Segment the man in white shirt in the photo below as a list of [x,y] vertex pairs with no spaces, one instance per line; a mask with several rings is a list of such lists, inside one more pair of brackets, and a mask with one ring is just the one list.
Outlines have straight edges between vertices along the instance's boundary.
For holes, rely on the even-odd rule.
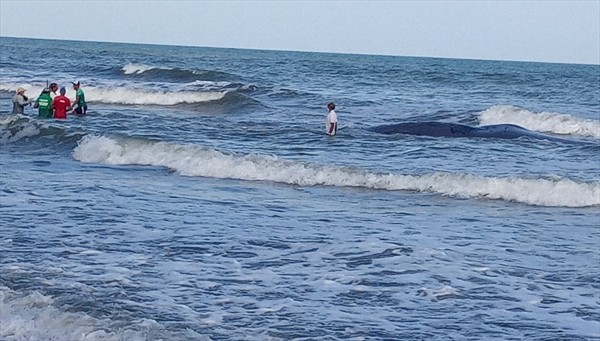
[[332,136],[336,135],[337,131],[337,124],[338,126],[337,115],[335,111],[334,112],[335,107],[335,103],[331,102],[327,104],[327,106],[328,112],[326,124],[326,133],[331,136]]

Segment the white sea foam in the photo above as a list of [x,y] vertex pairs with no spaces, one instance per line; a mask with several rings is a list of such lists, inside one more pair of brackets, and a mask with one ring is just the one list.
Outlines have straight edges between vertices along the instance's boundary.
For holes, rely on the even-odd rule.
[[40,85],[36,85],[19,83],[0,83],[0,91],[10,92],[13,95],[18,87],[23,87],[26,91],[26,95],[30,97],[35,97],[41,92],[44,87],[45,86]]
[[126,65],[121,69],[124,71],[124,74],[141,74],[145,72],[157,68],[152,66],[142,64],[138,64],[130,63]]
[[456,296],[458,293],[457,289],[447,285],[437,290],[433,290],[425,287],[418,290],[420,296],[426,297],[430,299],[435,301]]
[[[165,67],[160,67],[152,66],[144,64],[129,63],[122,68],[123,74],[142,74],[145,72],[152,70],[164,70],[168,71],[171,70],[179,70],[175,68]],[[187,70],[183,70],[179,69],[182,71],[186,71],[192,74],[198,75],[202,75],[206,73],[206,71],[200,70],[191,69]]]
[[[221,81],[213,81],[197,80],[192,82],[186,83],[186,86],[190,86],[206,88],[211,89],[221,89],[225,87],[229,86],[233,83],[229,82]],[[249,86],[244,86],[239,89],[245,90],[249,89]]]
[[0,120],[0,144],[14,143],[24,138],[26,138],[39,135],[41,132],[40,127],[41,129],[42,125],[32,120],[29,120],[22,126],[18,129],[9,129],[10,125],[20,119],[26,117],[22,115],[10,115],[4,119]]
[[578,135],[587,137],[600,138],[600,121],[589,119],[585,119],[566,114],[547,112],[536,113],[520,108],[512,106],[494,106],[484,111],[479,114],[479,120],[481,125],[499,124],[514,124],[534,131],[545,132],[568,135]]
[[[134,330],[121,329],[117,332],[106,332],[110,329],[111,321],[95,319],[84,313],[72,313],[62,311],[53,305],[54,301],[51,297],[43,295],[35,291],[28,294],[17,293],[5,287],[0,287],[0,333],[0,337],[4,340],[123,340],[146,340],[145,333]],[[134,329],[158,329],[156,322],[144,320],[137,324]]]
[[9,116],[0,117],[0,126],[6,126],[17,121],[21,118],[26,117],[25,115],[7,115]]
[[187,104],[208,102],[220,100],[225,96],[226,92],[221,92],[217,91],[211,92],[194,92],[190,91],[178,92],[152,91],[123,88],[104,89],[89,87],[86,90],[86,99],[97,102],[117,104],[142,105],[173,105],[186,103]]
[[120,141],[108,137],[88,135],[81,139],[73,154],[74,158],[83,162],[122,165],[147,165],[167,167],[187,176],[193,176],[277,182],[302,186],[317,186],[358,187],[374,189],[431,192],[454,197],[499,199],[543,206],[587,207],[600,205],[600,183],[575,182],[569,179],[553,179],[514,177],[486,177],[457,173],[436,173],[417,175],[389,174],[378,174],[359,169],[354,169],[281,160],[274,156],[260,155],[238,155],[228,154],[194,145],[185,145],[162,142],[132,140]]
[[[106,88],[100,88],[89,86],[83,86],[87,102],[98,102],[110,104],[137,105],[166,105],[189,104],[209,102],[220,100],[226,95],[226,91],[183,91],[177,92],[159,91],[140,89],[122,87]],[[41,93],[43,86],[27,84],[26,85],[10,84],[0,84],[0,91],[14,91],[17,87],[22,86],[26,89],[29,96],[34,97]],[[70,88],[67,92],[67,97],[74,101],[75,92]]]

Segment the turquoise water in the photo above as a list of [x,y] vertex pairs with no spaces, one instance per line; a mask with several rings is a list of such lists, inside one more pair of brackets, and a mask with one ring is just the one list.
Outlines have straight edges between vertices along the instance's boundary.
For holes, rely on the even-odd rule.
[[[600,66],[594,65],[548,64],[158,46],[0,38],[0,256],[0,335],[7,340],[246,340],[549,339],[600,339],[600,144]],[[25,116],[12,116],[10,100],[17,86],[26,87],[28,96],[38,95],[48,79],[66,86],[79,79],[90,106],[88,117],[39,121],[33,108],[27,108]],[[461,138],[376,134],[371,126],[407,122],[433,121],[471,125],[511,124],[564,140]],[[339,134],[332,138],[325,135],[326,102],[335,101],[340,122]]]

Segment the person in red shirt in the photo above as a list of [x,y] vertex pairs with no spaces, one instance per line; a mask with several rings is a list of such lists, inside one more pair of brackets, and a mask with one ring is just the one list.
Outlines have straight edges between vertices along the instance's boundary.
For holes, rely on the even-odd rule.
[[59,119],[67,119],[67,112],[72,110],[71,103],[68,97],[65,96],[66,90],[64,87],[60,87],[60,96],[55,97],[52,103],[54,109],[54,113],[53,117]]

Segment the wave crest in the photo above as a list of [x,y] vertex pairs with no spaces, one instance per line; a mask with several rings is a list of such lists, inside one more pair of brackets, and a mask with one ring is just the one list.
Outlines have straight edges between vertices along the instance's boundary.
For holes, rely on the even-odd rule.
[[10,116],[0,117],[0,145],[4,145],[18,142],[24,140],[29,142],[38,141],[40,137],[45,138],[53,138],[55,147],[60,144],[73,145],[84,136],[81,132],[69,129],[69,127],[62,122],[58,122],[55,120],[46,119],[40,120],[23,115],[8,115]]
[[153,91],[123,88],[103,89],[98,88],[88,87],[86,90],[86,95],[90,102],[99,102],[111,104],[142,105],[162,105],[167,106],[181,104],[190,104],[217,101],[223,98],[227,92],[214,91],[210,92],[201,92],[185,91],[179,92]]
[[125,76],[132,77],[139,79],[157,81],[178,82],[209,81],[229,81],[237,78],[233,75],[223,72],[211,70],[203,70],[182,68],[160,67],[142,64],[129,63],[121,68],[121,70]]
[[600,139],[600,121],[575,117],[571,115],[558,113],[548,112],[535,113],[524,109],[512,106],[494,106],[484,111],[479,114],[479,121],[481,125],[505,124],[503,123],[514,124],[534,131],[567,135],[576,135]]
[[43,128],[43,125],[23,115],[11,115],[0,119],[0,144],[5,145],[5,144],[17,142],[23,139],[40,135]]
[[357,187],[373,189],[431,192],[453,197],[472,198],[485,198],[519,202],[532,205],[549,206],[583,207],[600,205],[600,183],[580,183],[567,179],[532,179],[516,177],[502,178],[477,176],[465,174],[439,173],[420,175],[380,174],[363,170],[280,160],[276,156],[258,155],[241,155],[227,154],[211,149],[198,146],[129,139],[122,141],[107,137],[87,135],[80,140],[73,153],[75,159],[83,162],[122,165],[146,165],[166,167],[175,170],[182,175],[258,181],[269,181],[304,186],[316,186]]
[[[229,91],[181,91],[175,92],[140,89],[126,87],[100,88],[89,86],[83,88],[87,102],[97,102],[109,104],[136,105],[150,105],[169,106],[181,104],[193,104],[217,101],[223,99]],[[31,98],[42,92],[43,86],[35,85],[0,84],[0,91],[14,91],[17,87],[22,86],[26,89]],[[67,96],[74,102],[75,95],[74,90],[67,90]]]
[[[20,293],[5,287],[0,287],[0,337],[4,340],[113,340],[146,340],[148,334],[157,335],[161,327],[156,321],[143,319],[135,320],[125,327],[107,319],[99,319],[82,312],[66,312],[56,305],[52,297],[43,295],[35,290],[29,293]],[[116,333],[106,330],[118,330]]]
[[141,64],[137,64],[129,63],[122,68],[122,70],[125,75],[136,74],[141,74],[149,70],[155,69],[155,67],[147,65]]

